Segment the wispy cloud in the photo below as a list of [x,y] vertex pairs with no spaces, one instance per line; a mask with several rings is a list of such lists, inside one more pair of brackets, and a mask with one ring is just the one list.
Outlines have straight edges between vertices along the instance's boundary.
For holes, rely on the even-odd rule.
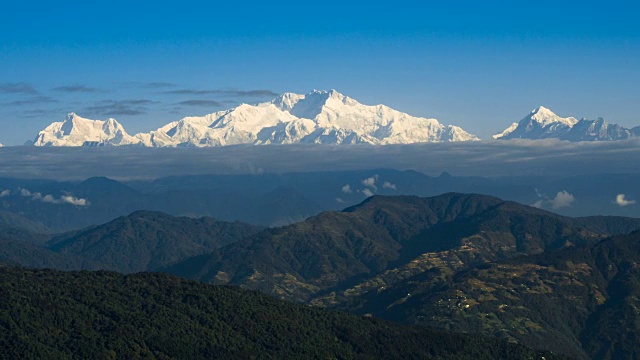
[[212,100],[187,100],[185,101],[179,102],[178,105],[189,106],[201,106],[214,107],[218,107],[223,106],[223,103],[218,101]]
[[347,184],[343,186],[341,190],[342,190],[343,193],[351,193],[353,192],[349,184]]
[[25,83],[0,83],[0,93],[21,94],[36,94],[39,92],[29,84]]
[[170,90],[161,92],[162,94],[179,95],[210,95],[230,97],[247,98],[274,97],[279,94],[275,92],[270,90],[261,89],[253,90],[209,90],[187,89],[179,89],[175,90]]
[[634,200],[630,200],[626,199],[626,195],[624,194],[618,194],[614,202],[615,203],[621,207],[624,207],[635,204],[637,202]]
[[85,108],[85,111],[98,115],[106,116],[129,115],[144,115],[149,111],[147,106],[156,102],[146,99],[134,99],[132,100],[104,100],[98,102],[92,106]]
[[13,101],[8,103],[10,105],[16,106],[31,105],[38,104],[53,103],[57,103],[58,101],[50,97],[46,96],[34,96],[36,97],[32,97],[20,100]]
[[68,93],[94,93],[98,91],[98,89],[96,88],[84,85],[71,85],[67,86],[62,86],[51,89],[54,91]]
[[175,87],[178,85],[177,84],[166,82],[148,82],[146,83],[142,83],[141,86],[142,87],[150,89],[158,89]]

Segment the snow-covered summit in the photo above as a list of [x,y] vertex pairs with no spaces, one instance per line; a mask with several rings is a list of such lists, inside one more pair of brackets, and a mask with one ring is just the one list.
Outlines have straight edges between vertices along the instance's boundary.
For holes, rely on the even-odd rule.
[[601,118],[594,120],[583,119],[579,120],[573,117],[562,118],[547,108],[540,106],[517,123],[512,124],[502,132],[493,136],[494,139],[500,139],[504,140],[520,138],[527,139],[540,139],[555,138],[570,141],[589,141],[620,140],[635,136],[640,136],[640,132],[635,131],[635,128],[630,130],[615,124],[609,124]]
[[563,118],[559,116],[549,109],[543,106],[539,106],[539,107],[533,110],[532,111],[529,117],[526,117],[522,120],[529,120],[537,122],[542,128],[549,125],[562,124],[570,127],[576,124],[579,121],[573,117]]
[[69,113],[64,121],[52,123],[38,134],[33,142],[34,146],[98,146],[113,145],[113,146],[134,144],[140,141],[127,134],[123,126],[114,119],[102,120],[92,120],[83,118],[73,113]]
[[434,119],[414,117],[382,105],[364,105],[353,99],[334,90],[326,91],[315,90],[307,94],[284,93],[271,101],[252,105],[243,104],[235,108],[199,117],[187,117],[164,126],[147,134],[139,134],[135,137],[144,145],[157,147],[194,146],[201,147],[240,144],[285,144],[298,143],[343,144],[363,143],[376,144],[401,144],[423,142],[480,140],[475,136],[455,126],[444,126]]

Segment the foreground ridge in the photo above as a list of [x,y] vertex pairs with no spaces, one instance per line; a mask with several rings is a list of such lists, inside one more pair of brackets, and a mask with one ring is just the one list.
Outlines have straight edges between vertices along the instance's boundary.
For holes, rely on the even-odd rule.
[[128,276],[107,272],[62,272],[47,270],[27,270],[15,268],[0,268],[0,290],[3,300],[0,304],[0,344],[3,350],[0,358],[62,358],[72,356],[82,358],[110,357],[117,358],[283,358],[378,358],[404,359],[411,358],[455,359],[464,358],[487,359],[503,358],[540,359],[542,355],[547,359],[560,358],[550,354],[489,338],[433,331],[418,327],[401,326],[378,320],[317,308],[283,302],[258,293],[227,286],[213,286],[184,280],[163,274],[142,273]]

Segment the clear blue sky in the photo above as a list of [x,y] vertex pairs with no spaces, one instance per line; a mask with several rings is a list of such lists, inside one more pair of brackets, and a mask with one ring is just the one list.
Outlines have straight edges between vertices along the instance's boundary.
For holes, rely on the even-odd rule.
[[366,104],[383,103],[413,115],[435,117],[445,124],[456,124],[484,138],[525,116],[534,106],[543,105],[564,116],[598,117],[627,126],[640,126],[640,6],[631,1],[422,1],[356,2],[344,3],[325,0],[305,2],[274,1],[250,2],[156,2],[152,4],[133,4],[122,1],[45,1],[4,2],[0,18],[0,142],[9,145],[22,144],[51,122],[62,120],[69,111],[97,120],[115,116],[130,133],[151,130],[188,115],[201,115],[246,102],[269,101],[273,93],[335,89]]

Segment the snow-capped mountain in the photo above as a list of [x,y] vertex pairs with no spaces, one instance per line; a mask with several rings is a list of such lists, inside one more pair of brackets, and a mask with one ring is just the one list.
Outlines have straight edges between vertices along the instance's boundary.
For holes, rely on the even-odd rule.
[[126,132],[123,126],[114,119],[111,118],[105,121],[99,120],[92,120],[83,118],[73,113],[69,113],[64,121],[60,122],[54,122],[39,133],[33,141],[33,145],[38,146],[79,146],[130,145],[139,143],[140,141]]
[[[188,117],[168,124],[152,132],[129,136],[113,118],[105,122],[86,120],[74,115],[61,123],[54,123],[41,132],[33,143],[39,146],[80,146],[88,144],[107,145],[129,145],[138,144],[151,147],[165,147],[188,146],[204,147],[240,144],[289,144],[294,143],[349,144],[361,143],[376,144],[403,144],[423,142],[462,141],[479,140],[476,136],[468,133],[459,127],[442,125],[435,119],[414,117],[382,105],[368,106],[333,90],[329,91],[314,91],[305,95],[290,93],[282,94],[272,101],[253,105],[243,104],[235,108],[199,117]],[[117,124],[118,133],[105,130],[108,123]]]
[[494,139],[499,139],[504,140],[521,138],[524,139],[541,139],[556,138],[561,140],[574,141],[600,141],[621,140],[636,136],[640,136],[640,126],[630,130],[616,124],[609,124],[601,118],[594,120],[583,119],[579,120],[573,117],[564,118],[557,115],[550,110],[541,106],[533,111],[519,122],[511,125],[502,132],[493,136]]
[[232,109],[215,113],[201,117],[188,117],[176,122],[171,123],[151,133],[137,135],[146,146],[216,146],[238,144],[287,144],[294,143],[349,144],[361,143],[378,144],[399,144],[441,141],[460,141],[479,140],[476,136],[468,133],[456,126],[444,126],[434,119],[414,117],[383,105],[369,106],[360,103],[332,89],[331,91],[314,91],[305,95],[286,93],[269,102],[252,105],[244,104]]

